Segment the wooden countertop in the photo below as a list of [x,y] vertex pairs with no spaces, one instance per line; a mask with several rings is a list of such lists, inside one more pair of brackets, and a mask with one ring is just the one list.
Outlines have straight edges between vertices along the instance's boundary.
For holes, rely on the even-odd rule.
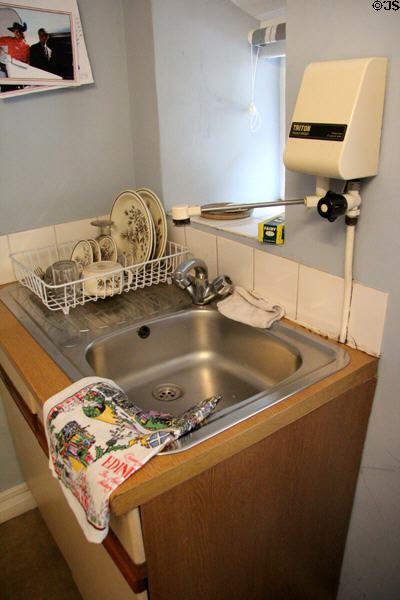
[[[114,491],[110,498],[111,510],[116,515],[121,515],[241,451],[321,406],[342,393],[377,374],[378,359],[356,350],[346,347],[351,359],[349,365],[340,371],[247,419],[241,423],[186,451],[172,455],[157,456]],[[34,398],[39,409],[49,397],[65,388],[71,381],[17,320],[2,302],[0,302],[0,343],[5,371],[9,370],[11,364],[15,372],[20,375]]]

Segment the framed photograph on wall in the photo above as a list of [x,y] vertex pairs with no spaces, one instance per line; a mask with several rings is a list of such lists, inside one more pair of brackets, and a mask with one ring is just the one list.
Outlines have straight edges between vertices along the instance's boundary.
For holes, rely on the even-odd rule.
[[75,86],[93,82],[90,66],[87,54],[76,0],[30,0],[21,4],[0,0],[0,93],[2,97],[63,87]]

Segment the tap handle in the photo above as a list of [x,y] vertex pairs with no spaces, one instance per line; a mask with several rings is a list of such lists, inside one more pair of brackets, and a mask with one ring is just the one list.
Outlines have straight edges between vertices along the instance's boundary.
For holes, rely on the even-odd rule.
[[[172,281],[181,289],[190,291],[192,285],[197,286],[201,284],[202,285],[207,282],[208,272],[207,266],[203,260],[197,258],[193,258],[182,263],[177,267],[172,275]],[[195,278],[190,273],[193,269],[195,272]]]
[[211,285],[214,290],[215,294],[220,297],[224,297],[233,292],[233,285],[232,281],[229,276],[225,275],[220,275],[213,281]]

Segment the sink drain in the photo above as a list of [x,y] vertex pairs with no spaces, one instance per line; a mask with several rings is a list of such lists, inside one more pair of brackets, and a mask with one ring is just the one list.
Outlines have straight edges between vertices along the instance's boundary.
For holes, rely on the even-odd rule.
[[171,383],[164,383],[157,386],[152,392],[153,397],[158,400],[162,401],[166,401],[166,402],[175,400],[181,397],[184,393],[183,389],[179,386],[175,384]]

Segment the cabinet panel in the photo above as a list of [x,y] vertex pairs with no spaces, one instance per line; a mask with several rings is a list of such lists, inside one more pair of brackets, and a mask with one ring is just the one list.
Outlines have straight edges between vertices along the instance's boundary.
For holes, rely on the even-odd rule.
[[375,380],[370,380],[349,391],[253,446],[143,505],[141,511],[151,600],[185,599],[200,600],[231,600],[248,598],[252,600],[335,599],[349,520],[375,384]]
[[14,443],[25,479],[38,504],[41,513],[58,546],[71,569],[75,581],[82,595],[85,600],[147,600],[147,592],[135,594],[103,546],[87,542],[72,512],[67,504],[58,482],[52,475],[49,469],[47,458],[21,413],[4,384],[0,381],[0,388],[13,438]]

